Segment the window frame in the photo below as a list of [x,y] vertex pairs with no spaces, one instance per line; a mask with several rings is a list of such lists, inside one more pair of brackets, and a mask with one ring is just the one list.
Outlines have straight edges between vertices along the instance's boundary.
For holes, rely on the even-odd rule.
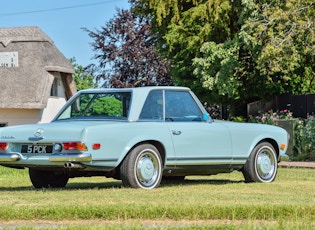
[[[203,116],[205,113],[201,104],[197,99],[196,101],[196,97],[191,91],[179,90],[178,90],[156,89],[158,90],[153,90],[149,92],[145,101],[140,111],[138,120],[141,121],[155,121],[162,122],[160,121],[167,122],[171,121],[180,122],[202,122],[204,121]],[[190,96],[192,102],[194,102],[196,107],[195,109],[198,109],[199,112],[197,120],[181,119],[176,120],[168,119],[167,120],[166,113],[166,97],[167,93],[184,93],[189,95],[187,96]],[[143,118],[142,115],[144,113],[144,109],[147,103],[148,98],[149,98],[151,93],[156,93],[154,92],[159,92],[161,93],[162,103],[162,117],[158,119],[158,118],[153,118],[146,117],[148,118]]]

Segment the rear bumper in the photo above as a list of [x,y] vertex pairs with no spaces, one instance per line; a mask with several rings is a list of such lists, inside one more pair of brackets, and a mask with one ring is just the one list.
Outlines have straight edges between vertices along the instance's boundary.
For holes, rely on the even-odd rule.
[[18,154],[0,154],[0,162],[13,162],[17,161],[21,159],[21,156]]
[[[70,154],[62,153],[55,154],[57,153],[49,155],[47,157],[50,162],[91,162],[92,160],[92,155],[89,153]],[[10,153],[6,154],[0,154],[0,163],[3,162],[16,162],[22,159],[24,160],[28,159],[22,155],[18,153]]]
[[54,162],[91,162],[92,160],[92,155],[89,153],[71,154],[65,154],[61,153],[59,154],[51,154],[49,157],[49,161]]

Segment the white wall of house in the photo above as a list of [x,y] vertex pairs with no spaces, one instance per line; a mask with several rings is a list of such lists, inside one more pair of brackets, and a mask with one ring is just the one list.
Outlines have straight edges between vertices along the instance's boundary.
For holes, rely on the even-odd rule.
[[59,72],[53,72],[54,77],[54,81],[51,90],[51,95],[48,99],[47,103],[46,108],[42,109],[41,112],[41,119],[38,123],[47,123],[51,121],[66,102],[66,98],[65,91],[61,78],[61,76]]
[[40,120],[40,110],[38,109],[0,109],[0,126],[10,126],[26,124],[31,124],[38,123]]
[[48,98],[47,106],[45,109],[41,110],[41,120],[38,122],[41,123],[49,123],[55,116],[61,108],[66,102],[66,99],[61,97],[52,97]]
[[11,126],[27,124],[45,123],[49,123],[55,116],[62,107],[66,102],[66,99],[61,97],[49,97],[48,100],[46,108],[42,109],[0,109],[0,128],[6,126]]

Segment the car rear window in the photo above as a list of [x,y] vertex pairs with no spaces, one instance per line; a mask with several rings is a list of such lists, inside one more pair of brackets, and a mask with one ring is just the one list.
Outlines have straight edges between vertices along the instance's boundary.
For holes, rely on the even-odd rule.
[[131,92],[112,92],[110,93],[82,93],[66,107],[57,119],[57,120],[70,119],[82,119],[87,118],[94,119],[92,118],[103,119],[127,119],[128,117],[131,97]]

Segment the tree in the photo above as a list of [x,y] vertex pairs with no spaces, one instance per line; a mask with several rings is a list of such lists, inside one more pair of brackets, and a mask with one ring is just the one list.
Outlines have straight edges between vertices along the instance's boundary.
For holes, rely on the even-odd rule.
[[93,75],[89,74],[85,69],[83,66],[77,64],[75,58],[71,58],[70,61],[72,64],[74,68],[75,72],[73,75],[77,90],[81,90],[91,88],[97,88],[98,86],[98,85],[94,80],[94,79]]
[[172,84],[171,78],[169,77],[167,69],[168,64],[166,60],[160,57],[155,46],[155,37],[150,30],[150,24],[148,19],[140,16],[135,16],[131,10],[117,10],[117,15],[103,26],[100,30],[93,31],[85,29],[93,40],[92,45],[93,49],[96,53],[94,57],[98,61],[98,65],[91,65],[90,67],[96,74],[98,80],[104,80],[103,86],[108,87],[136,87],[148,85],[168,85]]
[[314,63],[315,55],[314,0],[275,0],[271,1],[263,0],[220,0],[216,1],[212,0],[130,0],[138,13],[145,15],[152,20],[152,28],[158,36],[160,50],[171,60],[171,68],[170,72],[175,79],[177,84],[187,85],[194,89],[200,97],[209,102],[216,102],[245,110],[247,103],[281,93],[292,92],[296,94],[301,93],[315,93],[315,67]]
[[202,81],[203,87],[216,92],[218,96],[224,96],[226,101],[230,104],[241,102],[247,103],[256,100],[268,97],[276,94],[292,92],[296,94],[311,93],[315,93],[315,68],[314,64],[315,56],[315,38],[314,3],[310,0],[301,1],[299,0],[277,1],[272,2],[248,0],[243,2],[239,17],[241,27],[234,38],[221,43],[207,42],[202,46],[203,57],[194,59],[195,73],[198,78]]
[[208,41],[213,41],[216,43],[220,43],[232,38],[234,32],[237,28],[237,19],[234,5],[238,4],[239,0],[232,4],[229,0],[182,0],[178,1],[160,0],[131,0],[132,5],[135,9],[136,13],[144,15],[152,21],[152,30],[157,35],[159,46],[159,52],[169,59],[171,63],[170,73],[177,85],[188,86],[194,90],[202,100],[212,101],[215,94],[207,89],[202,87],[201,79],[196,77],[193,73],[194,69],[193,64],[193,59],[201,55],[200,49],[203,44]]
[[258,50],[259,52],[255,61],[259,75],[264,76],[265,80],[266,90],[268,94],[291,92],[295,94],[315,93],[315,36],[315,3],[311,0],[295,0],[279,1],[281,0],[270,3],[263,1],[255,5],[252,16],[245,22],[241,31],[243,40],[248,49]]

